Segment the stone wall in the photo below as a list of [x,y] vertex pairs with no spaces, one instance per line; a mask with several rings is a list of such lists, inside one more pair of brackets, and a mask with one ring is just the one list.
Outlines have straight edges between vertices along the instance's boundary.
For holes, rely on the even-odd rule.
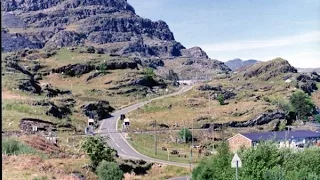
[[229,147],[231,152],[234,152],[238,150],[243,146],[247,148],[251,147],[252,145],[252,144],[251,140],[247,139],[247,138],[240,134],[238,134],[234,136],[229,139],[228,138]]

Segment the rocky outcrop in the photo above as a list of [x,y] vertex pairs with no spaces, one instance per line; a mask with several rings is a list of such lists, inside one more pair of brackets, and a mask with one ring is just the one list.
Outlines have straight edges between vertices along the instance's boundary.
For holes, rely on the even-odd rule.
[[149,88],[159,85],[159,84],[154,78],[148,77],[144,77],[140,78],[136,80],[135,79],[134,85],[139,85],[149,87]]
[[157,67],[162,67],[164,66],[164,62],[160,59],[145,59],[144,61],[143,59],[143,64],[148,67],[155,69],[157,69]]
[[65,105],[61,107],[58,106],[51,102],[49,106],[49,110],[46,113],[46,115],[51,116],[53,116],[60,119],[64,118],[73,113],[71,112],[73,111],[71,111],[69,106]]
[[247,69],[243,76],[247,79],[249,78],[258,77],[265,81],[266,81],[273,77],[276,77],[283,73],[297,73],[297,69],[290,65],[289,62],[283,59],[279,58],[265,62],[258,63],[254,65]]
[[221,91],[222,90],[222,86],[211,86],[207,84],[203,85],[200,85],[197,89],[201,91]]
[[210,98],[217,99],[219,94],[221,94],[224,98],[226,100],[234,98],[236,95],[236,94],[232,88],[228,88],[226,89],[221,86],[211,86],[207,84],[203,85],[202,85],[198,87],[198,90],[203,91],[210,91]]
[[203,59],[207,59],[209,58],[207,54],[199,47],[193,47],[189,49],[185,49],[181,50],[182,56],[187,57],[196,58]]
[[41,86],[40,86],[38,81],[36,81],[32,76],[31,78],[27,78],[25,79],[19,80],[18,88],[19,90],[27,92],[36,94],[40,94],[42,93],[42,89]]
[[70,65],[65,66],[55,69],[52,70],[52,73],[62,73],[68,76],[72,76],[70,77],[76,76],[80,76],[87,73],[92,72],[90,71],[95,70],[95,66],[94,65],[86,64],[72,64],[74,65],[68,64]]
[[147,163],[146,161],[142,160],[133,160],[121,159],[120,163],[119,161],[119,166],[121,170],[125,173],[135,173],[137,175],[143,175],[147,173],[151,168],[153,164],[154,163]]
[[81,108],[83,112],[87,117],[95,119],[100,120],[107,118],[114,109],[115,108],[111,107],[108,101],[99,101],[95,102],[92,102],[88,104],[82,106]]
[[56,131],[56,124],[51,122],[46,121],[39,119],[28,118],[24,118],[20,120],[19,128],[25,133],[27,134],[31,134],[34,133],[33,130],[33,126],[36,126],[39,132],[40,131],[44,131],[49,132]]
[[299,88],[310,95],[315,91],[318,90],[317,83],[319,83],[320,81],[320,75],[315,72],[311,73],[301,74],[296,78],[297,82],[297,88]]
[[137,62],[133,61],[125,61],[118,59],[120,60],[115,60],[111,61],[101,64],[103,66],[107,69],[105,70],[109,70],[124,69],[134,69],[138,68],[138,66]]
[[57,88],[54,88],[51,84],[47,84],[42,88],[44,92],[45,92],[47,97],[55,97],[60,95],[64,95],[68,94],[68,95],[72,94],[71,91],[67,90],[61,90]]
[[[272,111],[274,112],[269,112],[263,113],[255,118],[247,121],[241,122],[234,121],[222,124],[217,123],[213,124],[210,125],[210,128],[217,129],[218,129],[222,127],[231,127],[235,128],[246,127],[251,127],[259,125],[264,125],[269,123],[274,120],[284,120],[286,117],[285,113],[281,111]],[[204,123],[203,128],[206,127],[208,128],[209,124],[205,124]]]

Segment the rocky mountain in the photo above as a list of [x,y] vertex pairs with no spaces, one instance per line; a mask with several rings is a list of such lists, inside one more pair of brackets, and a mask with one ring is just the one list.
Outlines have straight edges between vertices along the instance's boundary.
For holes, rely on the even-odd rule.
[[238,58],[236,59],[230,60],[224,63],[233,71],[236,71],[245,69],[259,62],[258,60],[252,60],[254,59],[246,60],[242,60]]
[[214,68],[228,73],[231,70],[222,63],[209,59],[206,53],[198,47],[187,49],[175,40],[174,36],[169,27],[164,21],[153,21],[141,17],[136,14],[134,8],[125,0],[35,0],[31,1],[27,0],[4,0],[1,5],[1,10],[3,15],[2,28],[2,51],[6,52],[15,51],[26,48],[35,49],[55,49],[63,47],[88,46],[99,48],[101,52],[116,56],[133,56],[138,57],[145,61],[151,62],[153,68],[157,68],[159,64],[159,59],[164,60],[171,60],[177,58],[183,58],[187,59],[188,68],[193,67],[198,70],[200,66],[189,62],[201,59],[200,63],[211,64],[209,68]]

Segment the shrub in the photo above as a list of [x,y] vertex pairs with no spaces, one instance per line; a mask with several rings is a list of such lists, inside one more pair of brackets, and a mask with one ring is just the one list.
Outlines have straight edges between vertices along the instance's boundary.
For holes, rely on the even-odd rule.
[[87,49],[87,53],[95,53],[95,48],[93,46],[89,46]]
[[184,128],[180,130],[178,134],[180,138],[184,140],[185,143],[192,141],[192,134],[190,130],[186,128]]
[[308,116],[306,115],[312,114],[315,108],[315,106],[310,97],[305,93],[301,91],[296,91],[290,98],[290,103],[292,107],[292,108],[297,115],[299,119],[304,119]]
[[17,140],[18,139],[12,138],[4,138],[2,142],[2,153],[9,155],[13,155],[28,154],[40,155],[41,157],[45,157],[45,155],[40,152],[37,151],[30,146],[24,144]]
[[222,94],[218,94],[217,99],[220,105],[224,105],[224,101],[225,99],[223,95]]
[[118,164],[114,162],[108,162],[104,160],[98,165],[96,172],[98,176],[99,180],[122,180],[123,176],[123,173],[120,168]]
[[90,136],[88,137],[86,137],[86,139],[83,144],[82,147],[88,155],[90,158],[92,165],[94,169],[98,166],[98,164],[104,160],[108,162],[112,162],[115,161],[115,155],[117,154],[116,150],[113,149],[107,145],[102,137]]
[[316,120],[319,124],[320,122],[320,114],[316,114],[318,115],[315,115],[315,122]]
[[156,76],[156,75],[153,70],[152,68],[145,68],[143,74],[144,74],[146,78],[150,79],[154,79]]

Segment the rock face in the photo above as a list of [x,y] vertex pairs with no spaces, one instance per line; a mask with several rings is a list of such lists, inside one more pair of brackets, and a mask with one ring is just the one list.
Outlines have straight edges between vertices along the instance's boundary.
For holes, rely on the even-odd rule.
[[[42,1],[38,0],[29,1],[23,0],[4,0],[1,4],[1,10],[3,15],[2,28],[2,50],[8,52],[26,48],[35,49],[43,48],[52,49],[68,46],[93,46],[100,49],[99,52],[106,53],[118,56],[132,56],[143,57],[147,59],[153,59],[152,62],[147,62],[148,66],[155,68],[164,66],[164,61],[154,60],[158,58],[165,59],[172,59],[179,57],[190,58],[191,67],[198,71],[204,66],[209,70],[216,69],[227,72],[231,70],[221,62],[214,60],[210,60],[205,52],[200,47],[195,47],[188,49],[175,40],[174,36],[169,27],[164,21],[152,21],[136,15],[134,8],[125,0],[46,0]],[[182,74],[191,71],[187,69]]]
[[289,62],[283,59],[279,58],[265,62],[258,63],[252,66],[248,69],[246,71],[243,76],[247,79],[249,78],[258,77],[266,81],[273,77],[276,77],[282,73],[297,73],[297,69],[290,65]]
[[115,109],[114,108],[110,106],[108,101],[100,101],[96,102],[93,102],[88,104],[81,107],[83,112],[87,117],[95,119],[100,120],[104,119],[108,117],[110,113],[111,112]]
[[[158,21],[154,22],[148,19],[142,18],[135,14],[134,8],[124,0],[70,0],[20,1],[4,0],[1,5],[1,9],[3,13],[3,27],[8,28],[8,31],[2,31],[2,46],[4,51],[13,51],[25,48],[33,48],[75,46],[79,45],[92,44],[97,45],[115,43],[125,43],[119,49],[115,48],[111,49],[121,54],[126,54],[134,52],[146,55],[169,56],[181,55],[180,50],[185,48],[174,40],[174,36],[167,24],[163,21]],[[18,28],[21,30],[17,33],[10,28]]]
[[260,61],[249,59],[251,60],[245,60],[237,59],[233,59],[235,60],[230,60],[224,63],[233,71],[236,71],[246,69],[251,66],[259,62]]

